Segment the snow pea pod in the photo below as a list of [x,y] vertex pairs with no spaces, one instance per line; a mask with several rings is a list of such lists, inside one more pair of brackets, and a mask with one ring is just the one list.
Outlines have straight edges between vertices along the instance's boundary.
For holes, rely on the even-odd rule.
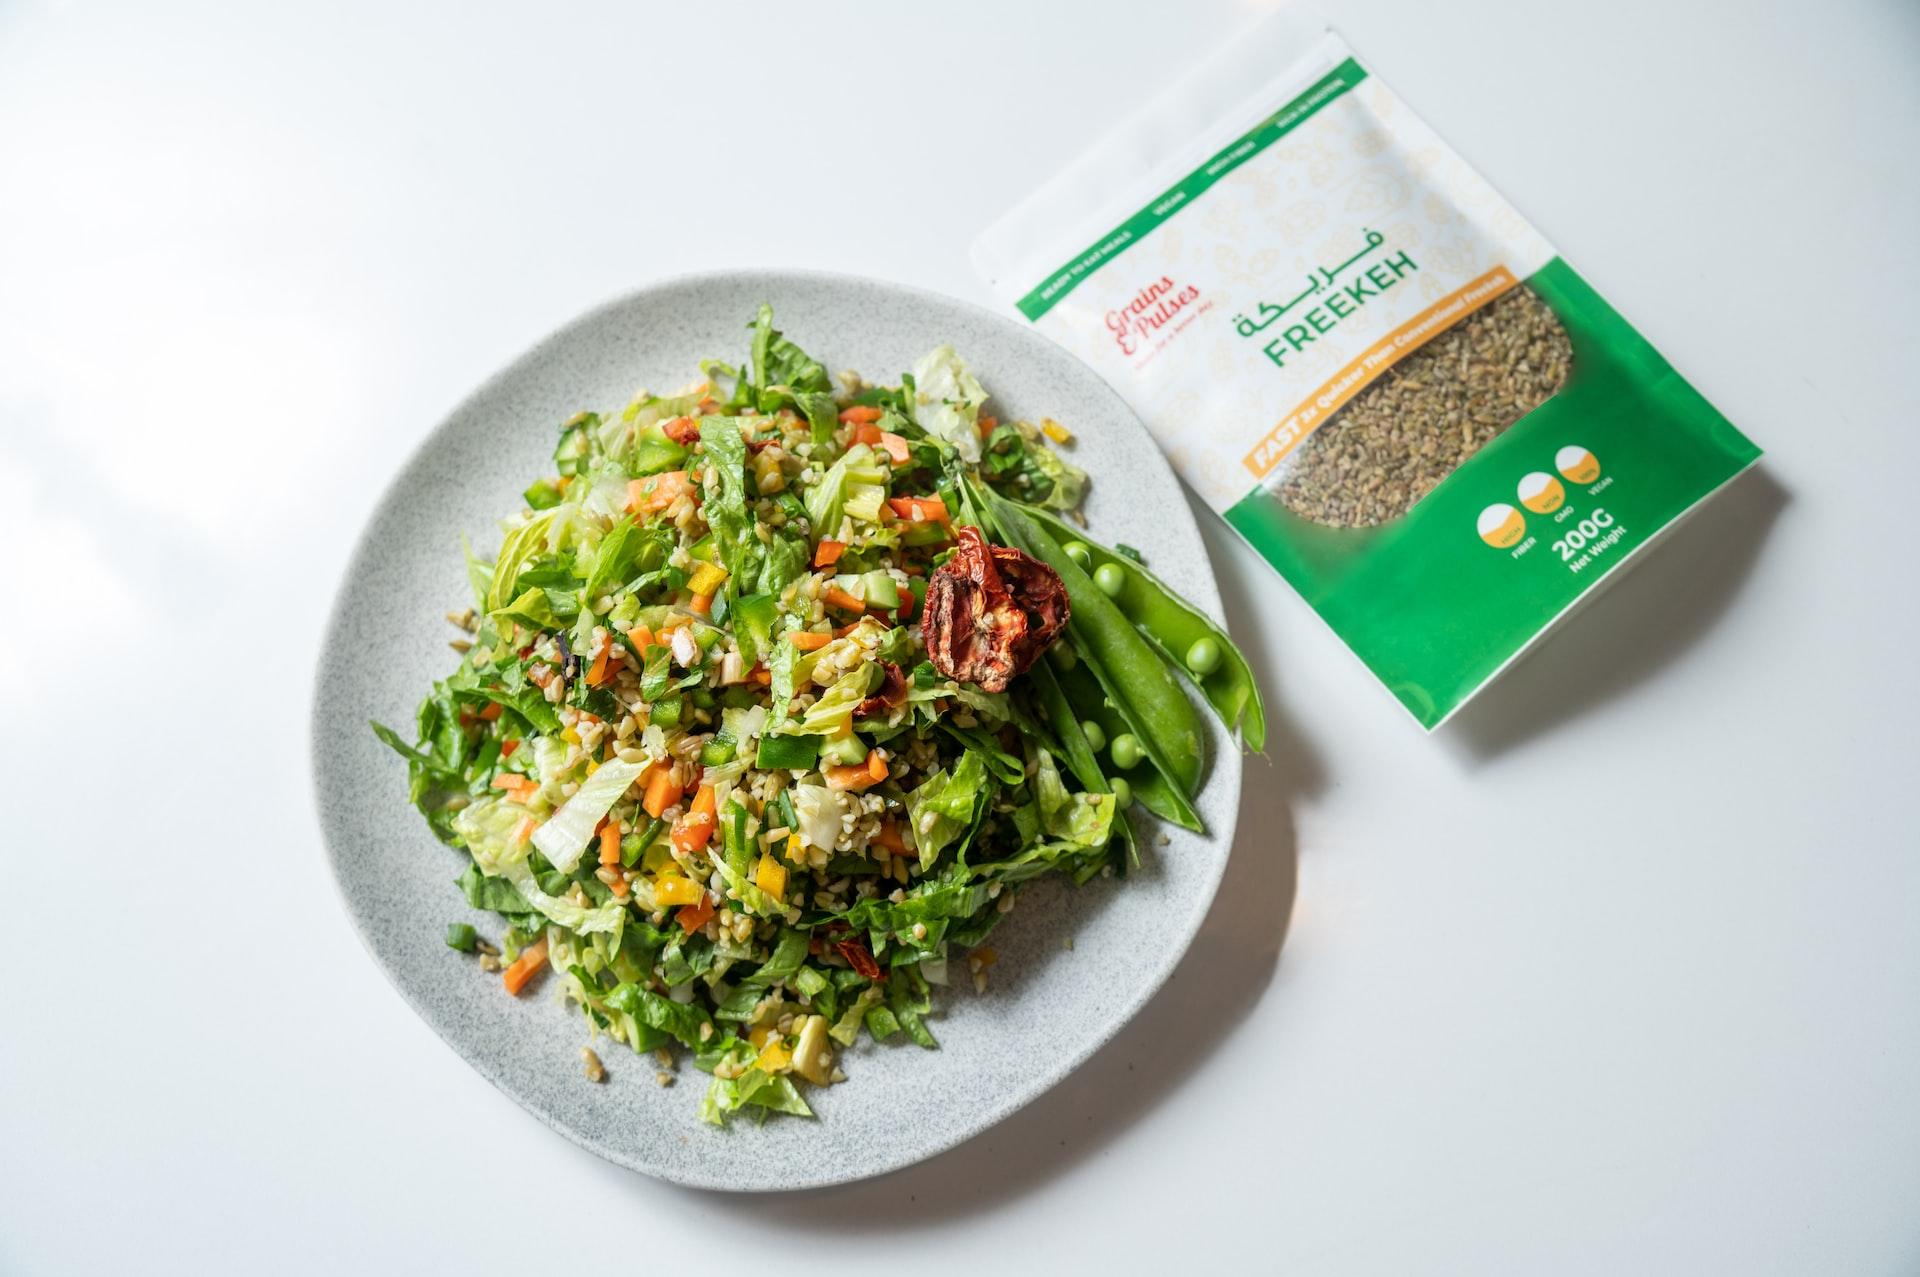
[[[1264,714],[1259,688],[1244,657],[1225,630],[1170,589],[1141,564],[1093,542],[1050,513],[1024,504],[1021,509],[1063,546],[1076,542],[1085,547],[1088,559],[1084,569],[1090,576],[1109,563],[1120,572],[1121,589],[1110,596],[1144,637],[1201,692],[1229,732],[1239,729],[1247,745],[1257,752],[1264,751]],[[1210,641],[1217,662],[1211,670],[1197,669],[1191,658],[1197,649]]]
[[[1085,789],[1094,793],[1111,793],[1111,787],[1102,771],[1092,744],[1082,725],[1083,716],[1076,713],[1055,672],[1043,659],[1029,671],[1048,725],[1056,737],[1067,766]],[[1124,847],[1125,855],[1117,847],[1111,860],[1118,874],[1125,874],[1130,860],[1138,861],[1132,823],[1123,815],[1116,815],[1113,828],[1116,841]]]
[[1140,636],[1121,609],[1097,587],[1088,573],[1066,553],[1059,542],[1023,510],[994,493],[976,488],[976,502],[983,494],[985,508],[1010,543],[1046,563],[1060,576],[1069,596],[1072,615],[1066,630],[1080,656],[1088,660],[1108,699],[1126,721],[1126,730],[1138,737],[1149,760],[1171,781],[1184,798],[1196,791],[1203,766],[1202,737],[1198,716],[1158,652]]
[[[1111,703],[1096,677],[1088,671],[1088,662],[1082,661],[1070,669],[1057,671],[1054,675],[1077,717],[1099,724],[1113,738],[1132,731],[1132,726]],[[1178,788],[1154,766],[1148,765],[1126,770],[1124,777],[1132,788],[1134,799],[1163,819],[1196,832],[1204,832],[1204,826],[1197,813]]]

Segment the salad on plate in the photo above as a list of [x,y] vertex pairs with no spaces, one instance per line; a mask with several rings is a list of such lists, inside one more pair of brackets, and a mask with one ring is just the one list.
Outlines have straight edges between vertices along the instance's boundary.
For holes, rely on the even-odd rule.
[[458,884],[470,907],[501,916],[498,947],[464,921],[447,932],[517,995],[547,974],[602,1034],[669,1065],[682,1052],[711,1077],[699,1114],[719,1125],[732,1113],[811,1115],[804,1090],[845,1080],[839,1058],[862,1037],[936,1045],[928,1023],[938,987],[962,977],[984,990],[994,955],[986,940],[1032,879],[1123,877],[1140,856],[1139,812],[1192,829],[1205,760],[1199,713],[1182,682],[1253,750],[1264,748],[1261,699],[1245,660],[1219,625],[1166,588],[1128,547],[1103,548],[1074,523],[1087,477],[1053,448],[1073,440],[1057,422],[996,421],[981,382],[950,347],[932,350],[892,387],[835,377],[778,330],[762,305],[742,364],[708,360],[681,393],[640,395],[615,413],[582,412],[562,425],[552,472],[530,485],[490,561],[467,551],[472,606],[455,615],[461,664],[420,702],[412,743],[377,722],[373,730],[407,761],[411,798],[438,837],[467,854]]

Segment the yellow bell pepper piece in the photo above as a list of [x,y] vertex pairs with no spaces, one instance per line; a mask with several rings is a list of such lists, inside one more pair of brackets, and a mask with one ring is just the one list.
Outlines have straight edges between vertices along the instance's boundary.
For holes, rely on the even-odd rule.
[[770,1073],[785,1071],[792,1063],[792,1051],[786,1046],[783,1038],[775,1037],[767,1043],[755,1060],[755,1067]]
[[713,595],[728,578],[728,572],[723,566],[710,562],[703,562],[693,572],[688,581],[688,589],[695,595]]
[[792,832],[788,837],[786,852],[788,859],[801,864],[804,848],[803,840],[798,832]]
[[653,881],[655,901],[662,906],[674,906],[696,904],[702,897],[705,891],[702,887],[683,875],[675,874],[663,874]]
[[784,901],[788,873],[784,865],[771,855],[763,854],[758,864],[755,876],[755,884],[763,891],[778,900]]
[[1072,442],[1073,436],[1069,430],[1053,419],[1048,418],[1043,420],[1042,430],[1048,439],[1057,444],[1067,444]]

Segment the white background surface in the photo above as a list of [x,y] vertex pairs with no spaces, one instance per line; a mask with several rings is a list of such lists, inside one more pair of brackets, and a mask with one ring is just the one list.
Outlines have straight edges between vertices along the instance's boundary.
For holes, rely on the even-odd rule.
[[7,973],[0,1020],[0,1271],[442,1271],[714,1262],[722,1252],[850,1270],[1248,1271],[1897,1273],[1920,1268],[1920,870],[1912,516],[1920,459],[1914,311],[1920,287],[1920,14],[1909,5],[1351,4],[1334,15],[1361,54],[1506,192],[1770,457],[1456,725],[1425,740],[1284,586],[1216,524],[1205,526],[1236,630],[1264,674],[1279,747],[1251,768],[1238,848],[1215,913],[1171,987],[1081,1075],[990,1135],[910,1172],[838,1192],[752,1201],[664,1188],[578,1152],[495,1093],[413,1018],[361,951],[328,880],[307,796],[306,701],[321,622],[360,521],[413,443],[483,376],[591,302],[683,269],[764,264],[840,268],[987,300],[964,263],[970,236],[1169,75],[1249,20],[1245,5],[547,6],[279,6],[15,4],[0,7],[0,532],[10,567],[0,636]]

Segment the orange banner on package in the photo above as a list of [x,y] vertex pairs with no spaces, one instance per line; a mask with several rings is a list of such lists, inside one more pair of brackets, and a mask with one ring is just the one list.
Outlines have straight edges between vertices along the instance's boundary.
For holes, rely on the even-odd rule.
[[1359,393],[1426,342],[1517,286],[1519,282],[1505,266],[1498,266],[1440,300],[1375,343],[1283,418],[1242,460],[1255,478],[1264,478],[1310,434]]

